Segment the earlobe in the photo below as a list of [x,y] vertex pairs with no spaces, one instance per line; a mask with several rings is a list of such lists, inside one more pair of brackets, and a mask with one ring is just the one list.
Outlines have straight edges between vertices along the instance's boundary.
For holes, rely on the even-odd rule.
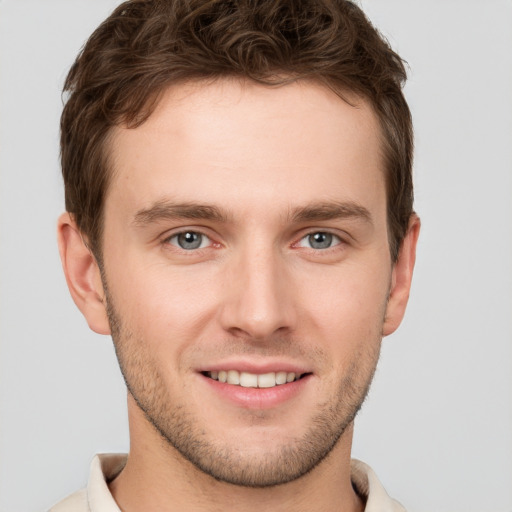
[[95,258],[85,243],[70,213],[63,213],[58,220],[58,242],[60,255],[63,268],[69,290],[75,303],[82,313],[92,330],[100,334],[111,334],[106,309],[105,296],[99,267]]
[[400,324],[404,316],[409,296],[415,262],[417,242],[420,230],[420,219],[415,213],[411,217],[406,235],[402,243],[397,261],[393,266],[391,287],[386,312],[383,328],[383,336],[386,336],[394,332]]

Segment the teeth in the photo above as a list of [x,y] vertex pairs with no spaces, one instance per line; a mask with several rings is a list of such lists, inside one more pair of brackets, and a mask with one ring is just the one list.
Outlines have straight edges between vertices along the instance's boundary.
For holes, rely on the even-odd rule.
[[279,385],[286,383],[287,379],[287,372],[277,372],[276,375],[276,384]]
[[258,377],[256,374],[252,374],[245,372],[241,372],[240,375],[240,380],[239,382],[242,387],[254,387],[252,388],[258,387]]
[[227,383],[231,384],[236,385],[240,384],[240,373],[234,370],[229,370],[227,373]]
[[244,387],[257,388],[269,388],[298,380],[302,375],[292,372],[287,372],[283,371],[277,372],[272,372],[264,374],[254,374],[246,372],[240,372],[236,370],[222,370],[209,372],[206,374],[211,378],[220,382]]
[[274,373],[269,373],[265,374],[262,374],[258,376],[258,387],[263,388],[267,388],[274,387],[276,384],[276,374]]

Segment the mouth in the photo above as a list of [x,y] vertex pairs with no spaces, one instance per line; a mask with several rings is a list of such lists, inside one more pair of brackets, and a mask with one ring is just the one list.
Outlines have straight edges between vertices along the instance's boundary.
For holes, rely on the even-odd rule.
[[203,375],[214,380],[236,386],[247,388],[272,388],[297,381],[310,374],[307,373],[299,373],[282,371],[259,374],[235,370],[208,371],[202,372]]

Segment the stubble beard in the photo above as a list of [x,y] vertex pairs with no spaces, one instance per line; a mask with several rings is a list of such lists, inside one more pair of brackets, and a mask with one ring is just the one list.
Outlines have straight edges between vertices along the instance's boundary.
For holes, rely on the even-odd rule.
[[318,405],[317,410],[303,436],[289,441],[276,449],[275,447],[257,456],[243,452],[243,447],[224,444],[199,426],[201,418],[194,416],[184,403],[177,403],[169,393],[144,341],[125,329],[107,291],[107,311],[117,357],[128,391],[149,422],[168,445],[204,473],[219,481],[239,486],[261,488],[285,484],[306,475],[329,455],[360,409],[368,393],[379,357],[380,343],[371,343],[367,353],[356,356],[334,393],[323,403]]

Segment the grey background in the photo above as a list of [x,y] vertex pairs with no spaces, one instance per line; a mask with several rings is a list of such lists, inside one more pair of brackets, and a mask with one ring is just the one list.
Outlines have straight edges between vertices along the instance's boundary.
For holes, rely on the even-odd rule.
[[[353,455],[372,464],[390,494],[400,500],[412,512],[510,512],[512,508],[512,4],[511,0],[472,1],[462,0],[366,0],[362,6],[412,68],[406,92],[415,118],[417,147],[415,168],[417,207],[423,222],[416,273],[407,317],[398,333],[385,340],[382,358],[371,395],[357,421]],[[58,123],[61,107],[60,90],[67,70],[87,36],[118,2],[113,0],[0,0],[0,337],[0,512],[44,511],[58,499],[84,485],[93,453],[128,450],[124,388],[109,339],[91,333],[70,298],[60,268],[55,239],[55,222],[64,205],[58,160]]]

